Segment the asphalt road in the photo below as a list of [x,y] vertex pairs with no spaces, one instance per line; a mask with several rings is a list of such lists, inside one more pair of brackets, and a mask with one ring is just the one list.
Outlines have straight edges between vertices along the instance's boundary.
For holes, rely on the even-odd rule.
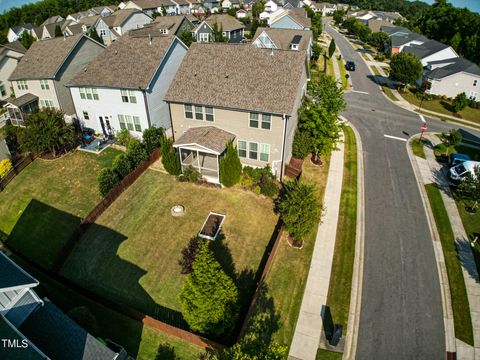
[[[388,135],[406,139],[410,136],[420,132],[421,121],[417,115],[397,106],[384,97],[377,84],[372,81],[366,64],[345,38],[326,24],[325,29],[334,39],[344,58],[356,62],[356,71],[350,73],[354,90],[368,93],[349,92],[345,94],[347,109],[343,114],[359,131],[364,150],[365,176],[365,251],[362,299],[358,342],[356,358],[360,360],[385,359],[391,360],[402,359],[444,359],[446,350],[439,277],[426,216],[404,141],[384,137]],[[458,126],[427,118],[428,131],[445,131]]]

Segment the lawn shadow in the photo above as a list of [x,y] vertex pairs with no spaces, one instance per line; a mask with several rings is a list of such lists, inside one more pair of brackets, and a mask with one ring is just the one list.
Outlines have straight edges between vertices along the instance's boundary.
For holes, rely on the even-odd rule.
[[367,78],[377,84],[389,87],[391,89],[395,89],[395,87],[392,81],[387,77],[379,75],[367,75]]
[[455,110],[452,105],[447,102],[448,101],[442,100],[441,99],[440,103],[446,110],[452,113],[456,111]]
[[476,283],[480,283],[479,275],[477,269],[475,261],[473,249],[469,240],[462,238],[463,239],[457,238],[456,241],[456,248],[459,260],[461,264],[467,271],[470,277],[474,279]]
[[166,343],[164,343],[159,345],[155,359],[156,360],[176,360],[177,358],[174,347]]

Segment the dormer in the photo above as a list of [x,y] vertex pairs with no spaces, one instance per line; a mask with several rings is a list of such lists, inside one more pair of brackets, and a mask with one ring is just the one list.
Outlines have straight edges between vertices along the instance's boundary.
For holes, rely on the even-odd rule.
[[302,37],[301,35],[295,35],[292,40],[290,44],[290,50],[294,50],[298,51],[299,49],[300,42]]

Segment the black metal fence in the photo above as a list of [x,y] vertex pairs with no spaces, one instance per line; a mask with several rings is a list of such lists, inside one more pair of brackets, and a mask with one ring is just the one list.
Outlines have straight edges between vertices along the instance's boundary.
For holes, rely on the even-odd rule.
[[4,190],[8,184],[12,181],[14,177],[20,173],[25,167],[33,161],[35,157],[32,153],[30,153],[27,155],[19,161],[15,163],[10,171],[1,179],[0,180],[0,192]]

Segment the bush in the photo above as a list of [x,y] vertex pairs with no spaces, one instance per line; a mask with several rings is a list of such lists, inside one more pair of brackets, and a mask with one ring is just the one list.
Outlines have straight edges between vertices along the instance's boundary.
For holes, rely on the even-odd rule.
[[179,175],[181,172],[181,166],[179,157],[176,152],[173,146],[173,143],[171,139],[167,139],[161,148],[162,162],[163,166],[168,173],[172,175]]
[[479,108],[478,106],[480,103],[478,103],[473,99],[469,99],[468,106],[474,109],[478,109]]
[[117,142],[119,145],[126,146],[129,144],[130,140],[134,139],[133,138],[133,137],[127,129],[123,129],[119,131],[117,135]]
[[145,146],[145,150],[147,151],[147,154],[151,154],[156,148],[160,148],[162,143],[164,142],[165,135],[164,130],[163,128],[158,128],[154,126],[153,125],[152,127],[145,129],[143,133],[143,142]]
[[181,266],[181,274],[190,274],[193,270],[193,264],[201,242],[203,241],[198,236],[194,236],[196,237],[191,238],[187,246],[182,249],[182,257],[179,261],[179,265]]
[[104,168],[100,173],[98,177],[99,189],[101,196],[105,196],[118,184],[120,180],[116,171],[111,168]]
[[313,142],[309,134],[305,131],[301,131],[297,129],[294,138],[292,146],[292,155],[297,158],[304,159],[313,151]]
[[186,168],[184,168],[182,174],[177,175],[177,179],[182,182],[195,182],[200,179],[201,174],[191,165]]
[[459,112],[464,109],[467,105],[469,100],[464,92],[457,94],[453,101],[452,106],[453,104],[454,111],[458,113]]
[[126,155],[130,162],[132,169],[134,169],[144,160],[148,159],[149,155],[147,153],[145,149],[139,141],[135,139],[131,139],[129,143],[128,144],[127,151]]
[[232,141],[229,141],[227,145],[226,151],[225,155],[221,158],[219,163],[220,181],[223,185],[229,187],[234,185],[239,182],[242,171],[242,166],[238,155],[237,148],[234,146]]
[[134,169],[129,158],[126,154],[122,153],[118,155],[114,159],[113,163],[112,168],[118,175],[120,179],[124,178]]
[[278,187],[276,182],[272,177],[267,175],[268,174],[262,174],[259,185],[261,194],[271,197],[275,196],[278,192]]
[[378,61],[384,61],[385,59],[385,55],[381,53],[380,53],[376,55],[375,58]]
[[2,179],[12,168],[12,164],[10,160],[6,159],[0,161],[0,179]]

